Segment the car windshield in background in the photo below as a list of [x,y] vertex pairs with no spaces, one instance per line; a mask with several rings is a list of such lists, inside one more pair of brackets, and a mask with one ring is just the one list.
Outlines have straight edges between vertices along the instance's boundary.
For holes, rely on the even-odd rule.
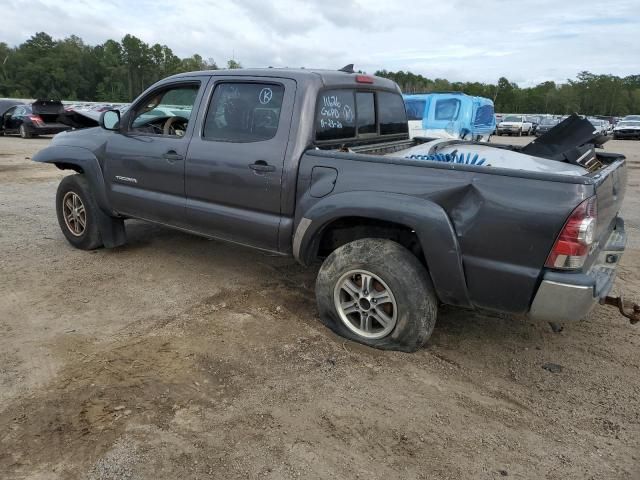
[[559,121],[555,119],[544,119],[541,121],[541,125],[555,125],[560,122]]
[[506,122],[522,122],[522,117],[518,116],[507,116],[501,121]]
[[594,120],[592,119],[588,121],[593,124],[592,125],[596,126],[600,126],[604,124],[603,123],[601,120]]
[[640,121],[621,121],[620,123],[619,121],[618,127],[627,127],[631,126],[636,127],[640,127]]

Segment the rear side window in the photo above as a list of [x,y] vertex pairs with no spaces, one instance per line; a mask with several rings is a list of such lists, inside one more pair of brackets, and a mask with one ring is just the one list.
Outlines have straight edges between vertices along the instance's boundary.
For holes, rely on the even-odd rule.
[[443,99],[437,101],[435,107],[435,120],[448,121],[452,121],[457,119],[460,107],[460,100],[456,99]]
[[405,100],[405,104],[407,116],[409,121],[413,121],[418,120],[422,121],[424,116],[424,112],[426,104],[425,100],[410,100]]
[[378,107],[380,127],[380,135],[386,135],[408,133],[408,128],[407,119],[404,102],[400,95],[388,92],[378,92]]
[[243,143],[269,140],[276,135],[278,127],[284,92],[284,86],[276,84],[248,83],[230,82],[217,85],[211,100],[205,121],[203,133],[203,138],[210,140]]
[[371,92],[356,92],[357,127],[358,135],[369,134],[377,134],[374,94]]

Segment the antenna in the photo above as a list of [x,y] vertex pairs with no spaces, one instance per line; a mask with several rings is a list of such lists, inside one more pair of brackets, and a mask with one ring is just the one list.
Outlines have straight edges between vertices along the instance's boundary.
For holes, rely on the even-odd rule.
[[345,66],[338,70],[339,71],[347,73],[355,73],[354,68],[354,64],[349,64]]

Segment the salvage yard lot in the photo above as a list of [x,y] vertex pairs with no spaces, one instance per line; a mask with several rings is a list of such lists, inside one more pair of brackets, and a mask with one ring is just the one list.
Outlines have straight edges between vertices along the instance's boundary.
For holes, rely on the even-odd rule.
[[[55,189],[65,172],[28,160],[49,140],[0,137],[0,479],[294,478],[439,479],[545,478],[552,479],[640,479],[640,326],[633,327],[611,307],[598,307],[586,321],[564,325],[564,331],[555,334],[545,322],[443,309],[427,347],[414,354],[376,351],[337,337],[318,322],[313,288],[316,270],[299,267],[295,261],[134,221],[127,224],[128,245],[116,249],[85,252],[69,247],[58,227],[54,206]],[[628,249],[620,267],[615,291],[640,300],[640,142],[610,141],[605,149],[628,155],[629,181],[623,213],[629,235]],[[532,139],[499,137],[497,143],[524,143]],[[549,362],[563,366],[558,374],[541,368]]]

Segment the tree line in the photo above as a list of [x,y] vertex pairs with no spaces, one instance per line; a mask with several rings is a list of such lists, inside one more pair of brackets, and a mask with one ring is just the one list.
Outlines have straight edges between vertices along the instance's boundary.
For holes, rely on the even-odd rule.
[[584,71],[579,73],[575,79],[569,79],[567,83],[559,84],[552,81],[543,82],[533,87],[523,88],[503,77],[498,80],[497,85],[477,82],[450,82],[444,79],[431,79],[409,72],[400,71],[396,72],[381,70],[374,74],[391,79],[398,83],[404,93],[459,91],[467,94],[489,98],[495,102],[495,112],[512,113],[531,113],[568,114],[576,112],[587,115],[621,116],[629,114],[640,114],[640,75],[630,75],[622,78],[614,75],[599,75]]
[[[93,46],[85,44],[82,39],[74,35],[61,40],[55,40],[48,34],[40,31],[19,46],[11,47],[0,41],[0,97],[54,99],[67,99],[93,101],[129,102],[151,84],[169,75],[189,71],[219,69],[214,59],[204,59],[198,54],[185,58],[179,58],[168,46],[159,44],[149,45],[133,35],[126,35],[121,41],[109,40],[102,44]],[[241,68],[241,64],[232,58],[226,63],[225,68]]]
[[[0,97],[68,99],[93,101],[128,102],[154,82],[172,74],[196,70],[219,69],[213,58],[205,59],[198,54],[185,58],[178,57],[168,46],[157,44],[149,45],[133,35],[125,35],[121,41],[112,40],[93,46],[85,44],[81,38],[73,35],[65,39],[55,40],[47,33],[39,32],[18,46],[11,47],[0,41]],[[533,87],[523,88],[503,77],[495,84],[476,82],[453,82],[443,79],[431,79],[411,72],[379,70],[374,74],[395,80],[405,93],[457,91],[493,99],[497,112],[567,114],[575,112],[590,115],[613,115],[640,114],[640,75],[632,75],[621,78],[613,75],[599,75],[584,71],[561,85],[549,80]],[[241,64],[233,59],[226,61],[225,68],[241,68]]]

